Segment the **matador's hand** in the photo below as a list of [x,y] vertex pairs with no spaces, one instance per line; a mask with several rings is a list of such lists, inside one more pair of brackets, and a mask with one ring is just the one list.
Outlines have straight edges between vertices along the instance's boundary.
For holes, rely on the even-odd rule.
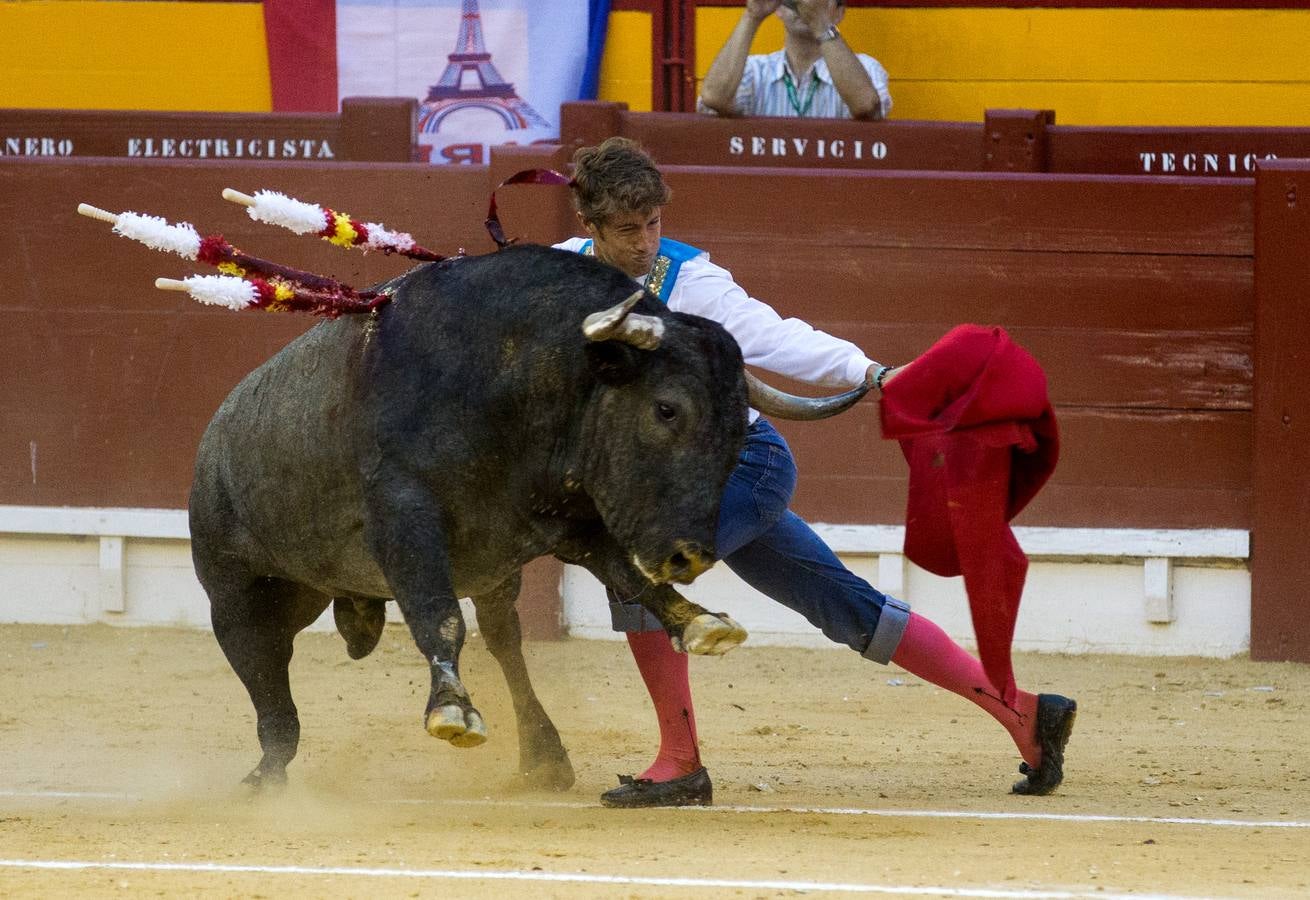
[[761,21],[774,13],[779,7],[781,0],[747,0],[746,7],[746,12],[750,17]]

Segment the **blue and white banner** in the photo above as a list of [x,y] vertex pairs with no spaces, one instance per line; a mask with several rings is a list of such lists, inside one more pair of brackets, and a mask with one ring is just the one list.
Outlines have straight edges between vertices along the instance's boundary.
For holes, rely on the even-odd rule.
[[[507,143],[525,144],[559,138],[559,105],[580,98],[588,65],[589,8],[596,8],[595,0],[336,0],[338,96],[415,96],[419,101],[419,143],[428,148],[431,163],[480,164],[488,162],[490,146]],[[594,56],[599,51],[594,40],[590,48]]]

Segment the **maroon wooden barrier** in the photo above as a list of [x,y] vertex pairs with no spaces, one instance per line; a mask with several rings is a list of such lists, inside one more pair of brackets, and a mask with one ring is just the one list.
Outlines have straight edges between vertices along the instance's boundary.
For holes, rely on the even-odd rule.
[[[1297,434],[1253,427],[1253,409],[1266,418],[1277,405],[1253,397],[1255,182],[1251,179],[985,173],[827,171],[789,168],[668,166],[675,199],[664,215],[667,234],[707,249],[753,293],[894,363],[910,359],[959,321],[1002,324],[1035,353],[1047,370],[1062,430],[1064,454],[1051,482],[1022,517],[1021,525],[1253,528],[1255,552],[1282,563],[1268,530],[1297,510],[1274,507],[1269,519],[1255,519],[1268,484],[1284,484],[1280,502],[1294,504],[1280,460],[1298,460]],[[0,213],[12,229],[0,259],[14,286],[0,304],[0,406],[0,504],[183,507],[195,444],[209,415],[237,379],[309,323],[293,317],[209,310],[151,287],[154,276],[187,274],[188,264],[111,236],[106,226],[75,215],[76,202],[156,213],[223,233],[247,251],[362,284],[402,271],[403,261],[348,252],[255,223],[218,197],[222,187],[272,188],[411,231],[425,245],[443,251],[492,249],[481,226],[491,188],[522,167],[562,167],[569,147],[498,148],[489,167],[114,160],[0,160]],[[879,438],[875,400],[831,421],[785,426],[804,471],[796,509],[816,522],[903,522],[906,469],[896,446]],[[516,185],[499,193],[505,229],[511,235],[548,243],[575,231],[566,190]],[[1284,236],[1260,246],[1262,267],[1305,246]],[[1295,654],[1310,645],[1276,613],[1256,625],[1261,632],[1275,623]],[[1261,290],[1276,310],[1295,289],[1296,273]],[[1264,318],[1261,332],[1291,339],[1300,333],[1296,321]],[[1276,234],[1304,235],[1303,202]],[[1259,365],[1286,359],[1263,345]],[[1278,194],[1264,186],[1262,216]],[[1284,368],[1274,384],[1282,391],[1292,384]],[[558,602],[545,613],[558,629]]]
[[899,169],[977,170],[982,156],[983,128],[981,123],[933,122],[868,122],[774,118],[728,119],[691,113],[629,113],[625,103],[587,102],[565,103],[561,108],[561,142],[570,148],[595,143],[615,134],[632,138],[646,146],[663,165],[759,166],[780,167],[813,166],[823,168],[871,170]]
[[416,153],[417,101],[412,98],[344,98],[339,113],[215,113],[41,109],[0,109],[0,157],[77,157],[96,156],[153,159],[297,160],[322,162],[343,161],[412,162],[420,158]]
[[[665,214],[666,233],[710,250],[750,291],[780,309],[857,342],[878,360],[910,360],[954,324],[965,321],[1002,324],[1035,353],[1047,370],[1064,433],[1064,457],[1051,483],[1024,515],[1024,524],[1135,527],[1250,527],[1251,182],[1241,181],[910,173],[865,174],[675,168],[667,170],[676,198]],[[827,522],[900,522],[905,500],[904,466],[895,447],[879,439],[874,404],[866,401],[854,413],[823,423],[784,427],[805,468],[795,505],[804,516]],[[786,209],[786,230],[773,226]]]
[[595,143],[611,135],[623,135],[642,142],[662,164],[880,170],[999,171],[1221,177],[1253,177],[1258,160],[1310,156],[1310,128],[1092,127],[1056,126],[1054,110],[986,110],[982,123],[894,120],[879,122],[778,118],[724,118],[686,113],[630,112],[622,103],[576,102],[561,107],[561,142],[570,147]]
[[1261,163],[1256,175],[1255,244],[1255,462],[1253,474],[1252,609],[1252,658],[1310,662],[1310,616],[1305,599],[1310,577],[1310,552],[1307,548],[1310,518],[1310,399],[1305,383],[1310,361],[1310,161]]
[[1124,174],[1230,177],[1254,177],[1257,162],[1277,158],[1310,157],[1310,128],[1238,127],[1086,127],[1052,126],[1046,130],[1049,144],[1047,171]]

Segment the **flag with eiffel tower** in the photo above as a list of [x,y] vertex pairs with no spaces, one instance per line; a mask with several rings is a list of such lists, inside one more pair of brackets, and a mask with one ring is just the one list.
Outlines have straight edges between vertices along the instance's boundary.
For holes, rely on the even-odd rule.
[[507,143],[525,144],[558,138],[559,104],[579,98],[588,48],[588,0],[337,0],[338,96],[415,96],[419,101],[419,140],[434,164],[487,163],[491,146]]

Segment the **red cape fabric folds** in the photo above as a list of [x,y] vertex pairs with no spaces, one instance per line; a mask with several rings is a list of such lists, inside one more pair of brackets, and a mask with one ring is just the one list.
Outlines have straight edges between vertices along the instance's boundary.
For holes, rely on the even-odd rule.
[[886,385],[881,404],[882,436],[899,441],[910,468],[905,545],[905,556],[925,570],[941,576],[963,575],[980,657],[987,675],[1008,704],[1015,696],[1010,649],[1028,562],[1008,524],[1037,493],[1055,467],[1058,456],[1058,432],[1043,371],[1033,357],[998,327],[963,325],[952,330]]

